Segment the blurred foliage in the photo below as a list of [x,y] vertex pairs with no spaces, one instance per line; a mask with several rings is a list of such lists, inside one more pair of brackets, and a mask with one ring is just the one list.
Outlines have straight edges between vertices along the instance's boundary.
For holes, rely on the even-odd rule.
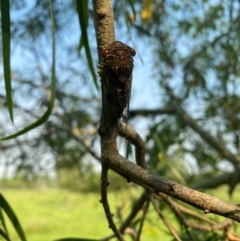
[[[163,108],[169,106],[170,100],[164,89],[166,84],[172,88],[180,103],[196,120],[203,127],[224,144],[235,154],[239,154],[239,91],[239,40],[239,1],[233,1],[182,1],[129,1],[113,1],[113,4],[117,33],[125,36],[122,41],[131,40],[135,46],[139,48],[138,54],[144,63],[142,49],[145,43],[149,44],[148,57],[153,61],[145,63],[153,69],[147,78],[158,84],[159,91],[154,97],[160,102],[155,108]],[[42,172],[46,174],[62,168],[74,168],[81,172],[83,164],[89,161],[94,166],[94,158],[89,158],[89,148],[95,151],[97,140],[97,127],[100,111],[100,94],[94,86],[95,78],[92,74],[92,61],[97,63],[96,44],[88,38],[94,34],[92,7],[91,3],[82,5],[77,1],[59,1],[53,4],[52,9],[55,22],[56,44],[56,97],[53,111],[49,120],[39,128],[17,139],[1,143],[6,175],[17,173],[30,179]],[[50,102],[51,56],[51,21],[48,1],[23,1],[11,1],[10,8],[11,25],[12,91],[16,127],[9,125],[2,125],[1,136],[12,134],[42,116]],[[183,183],[203,180],[212,173],[212,176],[217,176],[227,171],[232,171],[233,167],[195,132],[188,127],[177,117],[162,114],[153,119],[146,119],[146,143],[148,148],[147,161],[149,168],[160,174]],[[9,123],[5,109],[6,103],[4,91],[0,92],[2,111],[2,123]],[[80,14],[88,7],[89,13]],[[222,169],[223,160],[227,168]],[[138,123],[134,118],[130,123]],[[122,24],[127,27],[121,29]]]
[[[224,240],[223,234],[220,232],[204,232],[201,230],[189,230],[192,236],[193,237],[197,240],[216,241],[214,240]],[[185,233],[184,233],[179,237],[184,241],[188,241],[188,240],[190,241],[191,240],[187,234]]]
[[[155,83],[151,87],[151,96],[155,101],[155,109],[170,107],[171,100],[165,90],[166,84],[171,87],[179,103],[196,121],[199,125],[227,147],[238,158],[240,151],[240,133],[239,129],[240,117],[240,84],[240,41],[239,15],[240,5],[239,0],[221,1],[197,0],[169,1],[133,0],[119,1],[115,0],[113,3],[116,31],[120,41],[132,43],[142,64],[139,68],[151,68],[150,72],[138,80],[138,87],[147,89],[149,83]],[[99,167],[98,159],[99,155],[97,127],[100,116],[101,95],[97,88],[96,76],[97,54],[95,41],[92,5],[90,1],[81,2],[60,0],[54,1],[52,9],[55,22],[56,46],[56,80],[55,101],[50,118],[43,125],[19,138],[0,143],[4,170],[3,177],[17,176],[30,182],[42,175],[56,174],[59,186],[73,190],[97,190],[98,186],[97,178]],[[12,0],[10,6],[11,54],[8,50],[11,60],[11,80],[13,105],[14,127],[9,120],[9,111],[11,117],[11,103],[9,95],[5,93],[4,83],[1,80],[0,103],[1,112],[0,119],[0,131],[1,137],[17,132],[42,116],[46,111],[50,103],[51,90],[50,86],[52,71],[51,21],[48,1]],[[147,149],[146,159],[149,169],[158,174],[187,185],[209,181],[229,173],[240,173],[236,168],[176,115],[169,113],[142,117]],[[140,93],[136,101],[139,108],[147,108],[149,96],[145,97]],[[2,72],[1,77],[9,91],[10,83]],[[139,122],[140,117],[129,121],[133,126]],[[115,176],[117,181],[114,188],[118,189],[121,183]],[[213,236],[218,234],[211,233],[207,240],[213,240]],[[200,240],[205,238],[200,233],[196,233]],[[225,183],[233,187],[239,180],[233,185],[230,180]],[[6,24],[1,21],[2,33]],[[6,58],[2,53],[1,60],[7,62]],[[3,43],[0,47],[3,51]]]
[[66,189],[73,191],[90,192],[99,192],[99,175],[93,172],[92,168],[93,167],[89,166],[86,168],[86,172],[82,172],[80,171],[76,168],[59,168],[57,172],[57,177],[58,183],[57,181],[57,186],[61,188]]

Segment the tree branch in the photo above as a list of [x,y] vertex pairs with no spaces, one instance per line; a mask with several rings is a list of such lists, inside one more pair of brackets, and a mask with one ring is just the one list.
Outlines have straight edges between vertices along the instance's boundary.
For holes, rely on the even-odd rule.
[[145,143],[142,139],[140,135],[129,125],[126,124],[122,122],[120,122],[119,125],[119,135],[124,137],[125,138],[132,144],[135,146],[135,149],[136,163],[140,166],[144,168],[146,168],[145,157],[145,152],[146,150]]
[[113,170],[121,175],[138,184],[156,193],[161,192],[180,200],[203,211],[205,214],[210,213],[214,213],[234,220],[240,222],[240,208],[239,206],[227,203],[217,198],[200,192],[189,188],[177,183],[156,175],[148,171],[129,161],[117,153],[107,152],[103,158],[104,162]]
[[191,188],[196,189],[212,189],[224,184],[229,184],[229,182],[234,174],[235,173],[225,173],[221,175],[220,176],[212,177],[202,181],[202,182],[197,183],[190,186]]
[[161,197],[161,199],[162,199],[168,204],[175,214],[179,220],[180,222],[184,227],[188,236],[189,236],[189,239],[193,241],[194,240],[191,234],[188,229],[187,222],[186,222],[184,217],[179,209],[177,205],[178,204],[173,201],[172,201],[170,197],[162,193],[157,193],[159,194],[155,196],[158,198]]
[[[106,150],[111,150],[117,153],[117,147],[116,140],[118,128],[118,116],[112,110],[106,101],[106,97],[105,95],[107,86],[104,78],[101,71],[99,73],[101,77],[102,99],[102,110],[100,122],[99,132],[101,140],[101,150],[102,154],[101,159],[102,166],[101,185],[101,200],[106,216],[108,220],[109,226],[113,231],[115,235],[119,240],[123,241],[124,239],[118,230],[113,220],[109,204],[107,195],[108,175],[108,165],[104,160],[103,156]],[[115,39],[114,26],[114,22],[112,4],[111,0],[93,0],[94,22],[97,42],[99,62],[101,62],[101,50],[111,44]]]
[[170,107],[164,107],[166,108],[152,109],[142,109],[130,110],[129,113],[129,118],[132,118],[138,115],[146,116],[150,115],[154,115],[154,116],[156,115],[171,114],[171,115],[175,113],[174,109]]
[[211,146],[216,150],[224,157],[228,159],[236,168],[239,168],[240,162],[236,156],[231,152],[220,142],[208,132],[204,130],[201,126],[199,126],[195,120],[189,115],[187,113],[180,105],[169,86],[167,86],[166,89],[168,94],[171,98],[171,105],[175,112],[186,125],[191,127],[194,130]]

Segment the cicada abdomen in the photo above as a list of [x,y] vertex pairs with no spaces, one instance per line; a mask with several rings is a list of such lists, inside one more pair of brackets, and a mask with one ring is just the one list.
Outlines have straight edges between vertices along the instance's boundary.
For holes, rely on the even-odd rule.
[[105,81],[106,88],[105,89],[105,98],[108,104],[114,111],[117,114],[118,118],[124,117],[123,114],[124,109],[126,108],[129,102],[131,90],[132,78],[132,71],[134,66],[133,62],[134,62],[132,57],[136,54],[135,50],[127,45],[119,41],[114,41],[108,48],[102,49],[101,53],[103,60],[100,66],[103,70],[103,81]]

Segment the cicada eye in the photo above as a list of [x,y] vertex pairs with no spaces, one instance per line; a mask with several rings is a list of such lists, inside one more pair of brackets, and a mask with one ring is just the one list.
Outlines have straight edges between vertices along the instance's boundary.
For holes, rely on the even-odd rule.
[[136,51],[133,49],[131,49],[130,52],[131,56],[135,56],[136,55]]
[[109,53],[109,51],[107,49],[103,49],[101,52],[101,55],[104,59]]

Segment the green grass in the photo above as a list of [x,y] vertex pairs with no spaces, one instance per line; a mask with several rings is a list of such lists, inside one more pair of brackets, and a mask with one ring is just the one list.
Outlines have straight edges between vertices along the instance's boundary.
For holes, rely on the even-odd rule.
[[[43,241],[52,240],[65,237],[69,237],[100,238],[113,234],[112,232],[108,227],[108,225],[102,206],[99,201],[100,199],[100,194],[88,193],[76,193],[65,190],[55,189],[41,189],[37,190],[31,189],[3,189],[2,193],[9,203],[18,217],[28,240],[31,241]],[[131,205],[130,201],[132,196],[137,197],[139,192],[141,191],[129,190],[109,194],[109,199],[111,203],[112,210],[116,215],[116,206],[123,206],[124,212],[128,212]],[[159,231],[154,231],[153,226],[149,224],[144,227],[144,235],[147,240],[154,240],[159,235]],[[16,241],[19,240],[11,227],[10,231],[12,240]],[[152,222],[157,224],[157,216],[152,218]],[[118,224],[119,224],[118,218],[114,217]]]
[[[1,189],[2,193],[9,203],[18,217],[28,240],[31,241],[50,241],[55,239],[67,237],[102,238],[112,233],[108,226],[102,206],[99,202],[100,194],[96,193],[76,193],[65,190],[55,189]],[[146,216],[148,220],[144,226],[142,240],[165,240],[171,240],[171,237],[166,233],[166,229],[159,219],[155,211]],[[115,219],[118,225],[119,223],[117,216],[116,207],[123,207],[123,215],[127,214],[131,207],[131,199],[139,196],[142,190],[131,189],[110,194],[111,209],[115,214]],[[239,203],[240,197],[239,187],[235,192],[231,200],[227,195],[224,187],[219,190],[215,190],[213,194],[222,199],[234,203]],[[174,219],[171,213],[167,210],[163,213],[172,221]],[[10,228],[11,238],[15,241],[19,240],[14,232]]]
[[[99,202],[99,195],[93,194],[89,194],[75,193],[64,190],[55,190],[51,189],[45,190],[26,190],[3,190],[2,192],[14,210],[19,219],[26,234],[28,240],[40,241],[51,240],[63,237],[84,237],[93,238],[97,236],[100,237],[110,234],[110,231],[107,226],[102,208]],[[13,236],[12,240],[17,240],[16,236]]]

